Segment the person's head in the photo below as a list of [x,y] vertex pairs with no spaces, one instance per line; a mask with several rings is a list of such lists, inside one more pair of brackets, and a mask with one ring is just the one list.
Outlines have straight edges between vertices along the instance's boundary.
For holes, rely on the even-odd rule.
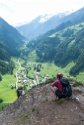
[[20,89],[23,90],[24,88],[24,86],[20,86]]
[[57,76],[58,80],[59,79],[63,77],[63,74],[62,73],[58,73]]

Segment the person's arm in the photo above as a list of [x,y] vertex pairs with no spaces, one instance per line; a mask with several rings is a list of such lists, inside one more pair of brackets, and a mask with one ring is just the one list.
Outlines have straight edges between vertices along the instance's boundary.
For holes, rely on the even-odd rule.
[[52,83],[51,84],[50,88],[53,93],[55,93],[56,89],[56,81],[55,81]]
[[56,87],[57,86],[57,82],[55,81],[52,83],[51,84],[52,87]]

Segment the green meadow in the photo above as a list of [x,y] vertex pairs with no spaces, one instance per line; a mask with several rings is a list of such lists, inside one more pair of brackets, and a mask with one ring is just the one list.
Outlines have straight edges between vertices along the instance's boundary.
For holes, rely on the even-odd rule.
[[14,75],[5,75],[1,78],[3,79],[0,83],[0,99],[4,100],[3,101],[0,105],[0,110],[3,106],[4,108],[4,105],[7,105],[13,102],[17,99],[16,90],[15,89],[11,89],[11,84],[15,84],[16,80],[14,77]]
[[[13,59],[13,60],[15,64],[15,69],[13,75],[11,75],[7,74],[2,76],[2,81],[0,83],[0,99],[4,100],[2,101],[4,102],[0,103],[0,110],[6,105],[7,105],[13,102],[17,99],[16,89],[11,89],[11,85],[15,85],[16,83],[16,77],[14,76],[16,73],[17,70],[18,72],[19,66],[17,59]],[[41,62],[42,67],[39,73],[42,75],[48,75],[50,79],[51,77],[52,79],[52,76],[56,77],[56,74],[60,72],[61,73],[66,77],[68,76],[73,79],[79,81],[79,82],[84,83],[84,72],[81,73],[75,77],[69,76],[69,71],[70,69],[74,64],[72,61],[71,63],[66,66],[68,67],[62,68],[63,67],[58,67],[53,63],[42,63]],[[26,68],[31,67],[31,69],[28,74],[28,76],[35,78],[34,77],[34,70],[33,65],[41,64],[39,63],[33,62],[29,62],[29,60],[26,64]],[[22,60],[20,60],[21,65],[24,61]],[[40,78],[38,79],[42,80],[42,78]],[[25,68],[23,67],[22,67],[23,69]],[[19,85],[21,85],[20,83]]]
[[[15,73],[13,75],[5,74],[7,75],[2,75],[2,81],[0,83],[0,99],[4,100],[2,101],[4,102],[0,103],[0,110],[6,105],[7,105],[13,102],[17,99],[16,89],[11,89],[11,85],[15,85],[16,81],[16,78],[14,76]],[[17,72],[15,71],[17,70],[19,66],[16,59],[14,59],[15,63],[15,65],[16,67],[14,72]]]
[[[84,83],[84,72],[82,72],[78,75],[75,77],[69,75],[69,72],[72,66],[74,66],[74,63],[72,62],[68,64],[65,68],[60,67],[56,66],[53,62],[51,63],[42,63],[41,64],[43,68],[42,67],[39,73],[42,75],[50,75],[48,76],[52,77],[52,74],[55,78],[57,73],[62,73],[65,77],[69,77],[68,76],[72,79],[77,80],[79,82]],[[31,67],[31,69],[29,73],[28,72],[28,76],[32,76],[33,78],[34,70],[32,65],[37,65],[41,63],[32,62],[31,63],[33,64],[30,65],[29,63],[29,66],[27,62],[27,67]]]

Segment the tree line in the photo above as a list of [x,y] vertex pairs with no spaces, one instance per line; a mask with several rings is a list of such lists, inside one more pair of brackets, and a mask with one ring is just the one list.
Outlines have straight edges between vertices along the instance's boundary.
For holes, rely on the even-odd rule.
[[[72,27],[74,28],[70,27],[72,28],[69,27],[59,32],[56,32],[56,34],[53,38],[51,34],[51,37],[46,35],[43,36],[43,35],[39,37],[38,38],[31,41],[27,44],[27,49],[28,47],[29,53],[28,53],[29,55],[31,51],[35,50],[36,54],[37,58],[36,56],[36,61],[42,62],[53,61],[54,61],[55,64],[59,66],[64,67],[69,63],[73,61],[74,62],[74,66],[70,69],[70,75],[74,75],[74,76],[78,74],[80,74],[78,73],[84,70],[84,57],[83,59],[84,55],[84,30],[83,26],[79,25],[77,26]],[[77,31],[75,27],[81,29]]]

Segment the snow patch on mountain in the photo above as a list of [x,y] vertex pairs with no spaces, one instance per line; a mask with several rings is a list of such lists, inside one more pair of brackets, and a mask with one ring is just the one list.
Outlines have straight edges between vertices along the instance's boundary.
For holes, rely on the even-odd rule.
[[72,11],[67,11],[63,13],[58,13],[48,14],[42,15],[39,22],[42,23],[43,23],[49,20],[51,17],[56,16],[60,17],[60,18],[64,16],[66,16],[74,12],[74,10],[70,10]]

